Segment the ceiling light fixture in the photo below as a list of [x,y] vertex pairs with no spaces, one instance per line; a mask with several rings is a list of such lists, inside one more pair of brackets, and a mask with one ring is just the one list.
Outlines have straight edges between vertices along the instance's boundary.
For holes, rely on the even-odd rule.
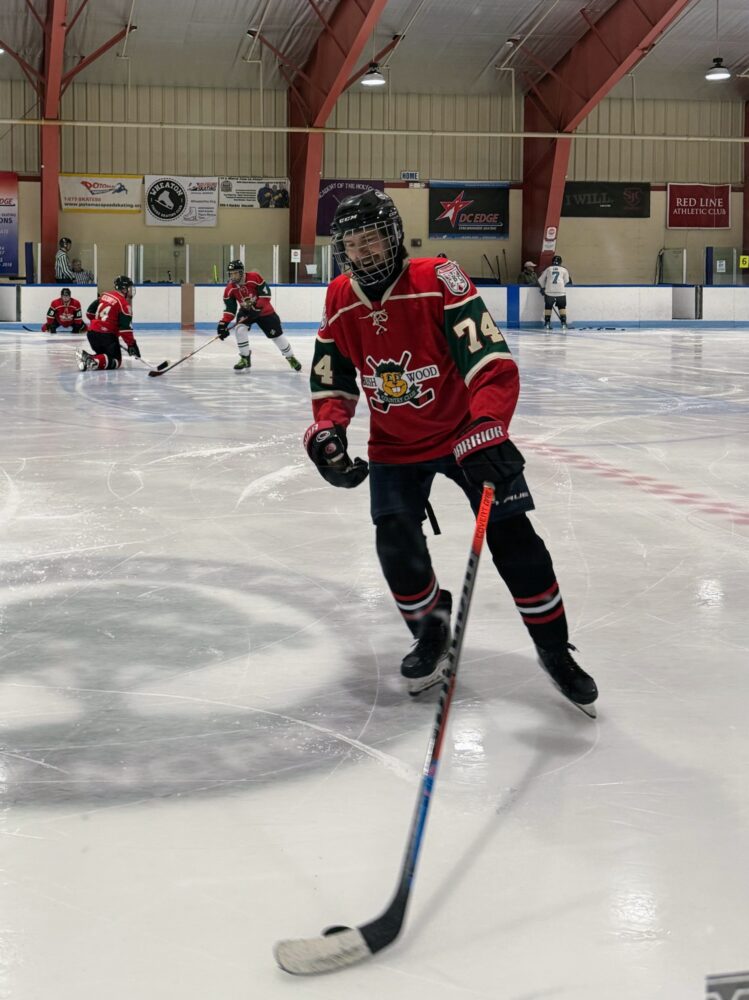
[[385,85],[386,80],[379,67],[378,63],[372,62],[367,71],[360,81],[363,86],[374,87]]
[[705,74],[705,79],[709,81],[720,81],[730,79],[731,74],[728,68],[723,65],[723,61],[721,57],[715,57],[713,60],[713,64]]
[[[723,59],[717,55],[713,60],[713,64],[705,74],[705,79],[712,82],[730,79],[731,75],[729,69],[723,66]],[[716,0],[715,48],[716,52],[720,50],[719,39],[719,0]]]

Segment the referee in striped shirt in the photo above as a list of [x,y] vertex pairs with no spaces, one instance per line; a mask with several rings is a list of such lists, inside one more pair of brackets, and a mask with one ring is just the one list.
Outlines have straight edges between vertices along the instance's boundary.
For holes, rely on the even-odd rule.
[[75,282],[75,275],[71,267],[68,253],[72,246],[72,241],[68,238],[61,238],[59,241],[59,248],[55,255],[54,268],[56,281],[63,282]]

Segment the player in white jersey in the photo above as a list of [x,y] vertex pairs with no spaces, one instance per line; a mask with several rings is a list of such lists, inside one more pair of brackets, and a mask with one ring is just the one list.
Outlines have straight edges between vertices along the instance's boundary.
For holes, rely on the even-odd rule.
[[567,327],[566,305],[566,287],[573,284],[569,271],[562,264],[562,256],[555,255],[550,266],[545,269],[538,277],[538,284],[544,296],[544,330],[550,330],[552,309],[556,306],[560,317],[562,331],[566,331]]

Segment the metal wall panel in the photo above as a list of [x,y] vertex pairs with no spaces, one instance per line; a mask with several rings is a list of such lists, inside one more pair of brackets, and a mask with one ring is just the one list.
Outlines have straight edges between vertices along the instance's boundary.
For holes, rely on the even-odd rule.
[[[39,155],[38,128],[18,126],[0,125],[0,170],[15,172],[22,174],[37,174],[39,170]],[[6,119],[37,118],[39,111],[38,98],[32,87],[24,80],[2,80],[0,84],[0,117]]]
[[[494,95],[476,97],[414,94],[371,93],[360,88],[349,91],[340,98],[328,124],[332,127],[389,128],[397,134],[383,136],[349,135],[329,136],[326,141],[323,172],[326,177],[359,177],[367,179],[399,179],[402,170],[418,170],[422,179],[494,180],[515,181],[520,179],[522,146],[519,140],[425,136],[398,134],[421,130],[452,131],[510,131],[512,127],[512,102],[510,97]],[[516,122],[521,122],[521,102],[516,102]]]
[[[658,185],[671,181],[743,184],[743,147],[741,143],[673,141],[654,139],[640,141],[599,139],[574,141],[568,175],[571,180],[649,181]],[[610,99],[602,102],[581,125],[579,132],[603,132],[646,135],[743,137],[744,119],[743,101],[680,101],[645,99],[634,102],[626,99]]]
[[261,97],[260,91],[225,90],[202,88],[134,87],[106,84],[80,84],[72,86],[63,98],[61,117],[84,121],[161,123],[166,122],[196,126],[188,129],[162,128],[62,128],[61,170],[71,172],[134,173],[168,173],[190,175],[229,175],[286,176],[286,136],[281,133],[255,133],[201,129],[200,125],[233,124],[242,125],[263,124],[284,126],[286,122],[286,97],[282,91],[265,91]]
[[[508,95],[458,96],[451,95],[370,93],[359,86],[342,95],[329,123],[331,127],[388,128],[399,134],[380,136],[338,135],[325,140],[324,176],[398,180],[401,170],[418,170],[422,178],[520,181],[522,174],[520,140],[407,135],[418,130],[512,131],[512,100]],[[216,132],[198,129],[63,128],[61,169],[68,172],[286,175],[286,140],[284,133]],[[82,121],[180,123],[194,125],[233,124],[286,124],[286,92],[265,90],[261,98],[260,90],[153,87],[129,87],[124,84],[73,84],[63,97],[62,116]],[[569,180],[641,180],[664,184],[668,181],[743,182],[741,143],[670,142],[657,139],[639,141],[603,139],[573,142]],[[582,124],[580,131],[630,134],[743,136],[744,106],[742,101],[704,101],[632,100],[616,98],[603,101]],[[31,175],[39,172],[38,128],[0,125],[0,169]],[[0,81],[0,118],[38,117],[36,94],[26,81]],[[515,101],[516,127],[522,127],[522,101]]]

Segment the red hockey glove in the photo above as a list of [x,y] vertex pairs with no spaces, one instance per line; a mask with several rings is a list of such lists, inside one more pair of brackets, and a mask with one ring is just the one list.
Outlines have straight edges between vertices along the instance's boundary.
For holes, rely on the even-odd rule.
[[508,437],[505,425],[490,418],[478,418],[455,444],[453,451],[455,457],[469,483],[481,489],[485,481],[495,485],[495,502],[499,502],[512,491],[514,482],[524,469],[524,457]]
[[337,487],[352,488],[361,484],[368,476],[368,463],[360,458],[352,460],[348,454],[346,433],[344,428],[329,421],[320,421],[311,425],[305,433],[303,443],[308,454],[322,476],[329,483]]

